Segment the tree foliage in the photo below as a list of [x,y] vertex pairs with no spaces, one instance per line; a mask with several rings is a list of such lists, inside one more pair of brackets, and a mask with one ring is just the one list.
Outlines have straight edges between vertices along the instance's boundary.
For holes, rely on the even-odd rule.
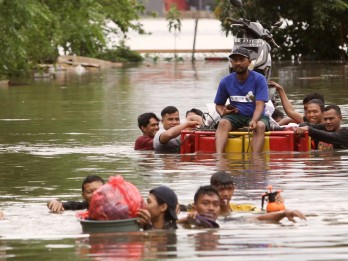
[[120,44],[114,49],[107,49],[102,52],[98,53],[95,57],[96,58],[113,62],[122,62],[124,63],[131,62],[138,63],[136,62],[141,62],[145,59],[138,52],[130,50],[130,48],[126,46],[124,41],[120,41]]
[[[51,62],[57,59],[59,47],[63,48],[66,54],[73,54],[87,56],[94,56],[105,48],[108,34],[113,33],[120,35],[126,35],[130,29],[143,33],[142,25],[138,22],[139,16],[144,10],[144,6],[135,0],[21,0],[0,0],[0,77],[5,76],[9,77],[22,75],[27,72],[31,64],[43,62]],[[106,26],[112,21],[116,26],[112,27]]]
[[180,11],[177,9],[176,5],[173,5],[169,10],[166,16],[166,19],[168,23],[168,29],[170,33],[174,28],[174,37],[175,53],[176,51],[176,39],[177,31],[181,32],[181,24],[182,26],[181,19],[182,19]]
[[172,5],[168,12],[166,16],[166,20],[168,21],[168,27],[170,33],[173,28],[175,32],[178,31],[180,32],[181,30],[181,14],[180,12],[175,5],[173,7]]
[[[260,21],[266,28],[270,29],[273,24],[278,21],[283,21],[283,27],[272,31],[274,38],[281,48],[272,54],[279,59],[290,59],[292,55],[296,58],[315,60],[334,60],[347,59],[348,37],[348,0],[293,0],[289,1],[277,0],[243,0],[243,7],[246,12],[246,18],[252,21]],[[230,28],[224,22],[227,17],[239,18],[243,15],[243,11],[231,5],[228,0],[218,0],[218,5],[214,13],[222,23],[222,28],[227,34],[232,32]]]

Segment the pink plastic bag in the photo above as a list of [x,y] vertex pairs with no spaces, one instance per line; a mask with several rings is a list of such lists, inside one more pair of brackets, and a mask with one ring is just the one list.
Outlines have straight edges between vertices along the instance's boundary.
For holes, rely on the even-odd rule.
[[118,175],[110,177],[107,183],[94,192],[90,202],[89,209],[89,218],[97,220],[113,220],[133,218],[138,214],[139,209],[145,208],[145,204],[143,198],[137,188],[132,184],[128,182],[124,181],[123,177]]

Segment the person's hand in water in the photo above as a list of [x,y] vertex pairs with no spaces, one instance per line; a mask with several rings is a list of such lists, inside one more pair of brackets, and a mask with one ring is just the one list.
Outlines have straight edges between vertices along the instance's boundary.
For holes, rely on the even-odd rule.
[[6,219],[5,218],[5,217],[4,213],[0,210],[0,220]]
[[296,223],[296,220],[293,218],[297,217],[301,219],[302,220],[306,220],[306,217],[301,211],[297,210],[284,210],[285,214],[285,216],[288,220],[293,222]]
[[47,203],[47,207],[54,213],[64,212],[63,211],[65,210],[62,203],[60,201],[56,200],[51,200],[51,201]]
[[286,217],[288,220],[293,222],[296,223],[295,217],[300,218],[298,219],[305,220],[306,222],[306,217],[301,211],[297,210],[293,210],[285,209],[285,210],[258,215],[258,216],[251,218],[251,220],[268,221],[272,221],[272,222],[276,221],[277,222],[281,220]]

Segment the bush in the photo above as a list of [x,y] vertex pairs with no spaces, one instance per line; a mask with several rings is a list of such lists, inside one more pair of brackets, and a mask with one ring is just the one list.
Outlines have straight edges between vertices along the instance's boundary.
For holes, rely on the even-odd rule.
[[119,46],[118,45],[116,49],[108,49],[103,52],[98,54],[95,58],[96,58],[113,62],[142,62],[144,59],[140,54],[136,52],[131,50],[127,47],[123,45]]

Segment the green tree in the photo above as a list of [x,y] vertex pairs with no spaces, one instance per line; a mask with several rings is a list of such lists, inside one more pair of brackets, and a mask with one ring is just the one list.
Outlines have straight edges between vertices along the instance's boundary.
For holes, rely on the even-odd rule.
[[[271,28],[271,25],[278,21],[283,21],[284,28],[275,30],[272,32],[276,41],[282,48],[273,52],[273,56],[282,59],[289,59],[292,55],[298,58],[316,60],[328,60],[347,59],[348,31],[348,0],[293,0],[289,1],[277,0],[244,0],[243,4],[249,20],[254,21],[258,20],[267,28]],[[243,11],[230,5],[229,0],[218,0],[219,3],[215,11],[216,16],[220,19],[223,29],[227,34],[232,32],[231,28],[224,22],[227,16],[237,18],[243,16]]]
[[40,2],[33,0],[34,1],[29,0],[24,3],[22,0],[0,0],[0,35],[1,39],[0,44],[0,76],[7,76],[11,77],[24,74],[28,69],[28,46],[30,42],[30,34],[34,35],[32,31],[39,31],[35,21],[40,20],[44,22],[42,23],[49,21],[49,12]]
[[[67,54],[72,54],[88,56],[94,56],[105,48],[108,34],[112,33],[125,36],[129,29],[144,33],[142,26],[138,21],[140,17],[140,13],[144,11],[144,6],[135,0],[21,0],[0,0],[0,78],[9,77],[20,76],[28,72],[31,66],[41,62],[51,62],[57,59],[58,53],[58,48],[62,47]],[[107,25],[112,22],[117,26],[111,27]]]

